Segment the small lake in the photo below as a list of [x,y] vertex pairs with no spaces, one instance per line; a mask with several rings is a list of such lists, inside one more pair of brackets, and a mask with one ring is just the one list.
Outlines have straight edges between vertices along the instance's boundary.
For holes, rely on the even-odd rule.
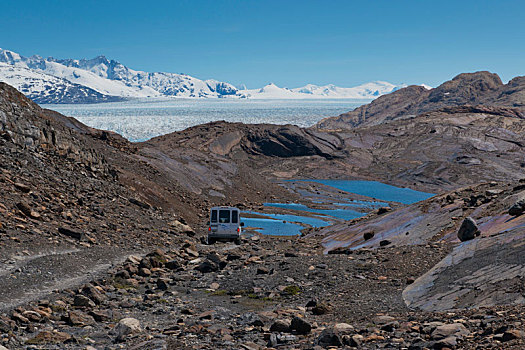
[[302,211],[324,215],[326,215],[344,220],[351,220],[360,217],[365,214],[351,209],[321,209],[311,208],[307,206],[302,204],[292,203],[264,203],[264,205],[268,207],[272,207]]
[[[354,200],[332,203],[322,203],[312,200],[312,206],[298,203],[264,203],[264,207],[278,208],[297,212],[297,215],[268,213],[248,211],[242,213],[261,215],[265,218],[241,218],[247,228],[252,229],[262,234],[273,235],[301,235],[301,230],[307,227],[324,227],[342,220],[346,221],[361,217],[380,207],[389,206],[389,203],[377,200],[407,204],[412,204],[432,197],[434,194],[422,192],[406,188],[402,188],[375,181],[349,180],[289,180],[294,181],[315,182],[347,192],[372,198],[370,201],[362,200]],[[301,211],[316,215],[315,217],[300,215]],[[331,209],[322,209],[317,207],[321,206],[331,206]]]
[[[405,204],[411,204],[433,197],[435,194],[417,191],[409,188],[402,188],[375,181],[353,180],[298,180],[301,181],[319,183],[328,186],[347,192],[365,196],[380,200]],[[292,181],[299,181],[297,180],[289,180]]]
[[250,214],[254,214],[263,216],[266,218],[252,218],[242,217],[241,221],[245,223],[245,227],[249,227],[262,234],[271,235],[287,236],[300,235],[305,226],[297,223],[298,222],[314,227],[324,227],[329,225],[333,222],[317,218],[303,216],[284,214],[261,213],[252,211],[242,211],[241,217],[243,213]]

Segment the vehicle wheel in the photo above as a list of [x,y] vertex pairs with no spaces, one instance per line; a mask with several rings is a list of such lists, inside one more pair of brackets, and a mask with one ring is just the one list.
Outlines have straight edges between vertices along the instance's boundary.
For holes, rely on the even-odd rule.
[[208,237],[207,239],[207,243],[208,245],[212,245],[217,241],[215,240],[217,239],[213,238]]
[[234,241],[236,245],[240,245],[241,243],[241,239],[239,238],[235,239]]

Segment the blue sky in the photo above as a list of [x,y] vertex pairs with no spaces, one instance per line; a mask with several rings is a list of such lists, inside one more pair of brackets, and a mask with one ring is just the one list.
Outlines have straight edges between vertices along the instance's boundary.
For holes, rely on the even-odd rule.
[[321,84],[331,83],[348,87],[373,80],[383,80],[395,83],[424,83],[435,86],[461,72],[488,70],[498,73],[504,81],[518,75],[525,75],[525,27],[523,23],[525,1],[405,1],[401,0],[347,1],[328,0],[320,1],[269,0],[265,1],[192,0],[184,1],[73,1],[51,0],[47,1],[1,0],[0,5],[0,46],[26,55],[38,54],[60,58],[89,58],[102,54],[135,69],[150,71],[182,72],[201,78],[212,78],[254,88],[273,82],[280,86],[295,87],[308,83]]

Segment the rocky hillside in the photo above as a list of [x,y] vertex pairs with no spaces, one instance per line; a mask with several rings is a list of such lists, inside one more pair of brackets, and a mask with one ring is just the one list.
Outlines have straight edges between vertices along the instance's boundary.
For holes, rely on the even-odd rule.
[[[13,88],[0,83],[0,329],[0,348],[113,349],[171,349],[356,348],[463,349],[496,348],[524,348],[523,231],[525,225],[524,140],[525,122],[519,109],[494,106],[449,106],[414,116],[392,119],[387,125],[371,125],[338,132],[271,125],[247,125],[215,122],[133,145],[116,134],[90,128],[75,120],[41,108]],[[300,177],[321,178],[368,178],[435,191],[439,195],[417,204],[381,210],[358,219],[322,229],[309,229],[303,237],[246,236],[241,246],[225,243],[204,245],[206,212],[210,205],[232,203],[255,209],[263,201],[292,201],[301,199],[273,181]],[[317,187],[303,190],[333,196],[340,192]],[[457,101],[470,97],[461,93]]]
[[[352,130],[332,132],[288,126],[248,125],[216,123],[199,126],[177,133],[156,138],[142,145],[141,152],[153,153],[161,149],[175,157],[190,157],[198,154],[199,162],[209,168],[213,163],[218,171],[224,171],[224,164],[246,167],[257,173],[256,178],[274,179],[315,178],[323,179],[330,178],[348,179],[355,178],[378,180],[396,185],[418,188],[435,193],[481,182],[519,180],[525,168],[525,151],[523,142],[525,135],[525,121],[516,109],[501,107],[473,107],[465,106],[445,108],[410,118],[401,118],[390,122],[387,127],[380,125],[356,128]],[[224,173],[219,179],[228,177]]]
[[420,86],[410,86],[380,97],[369,104],[360,107],[352,111],[336,117],[326,118],[317,124],[317,128],[330,130],[345,129],[350,129],[357,126],[372,126],[398,119],[405,118],[448,107],[471,105],[498,106],[515,108],[518,115],[523,116],[525,112],[524,106],[525,100],[525,80],[521,77],[514,78],[507,84],[503,84],[498,75],[486,71],[473,73],[463,73],[433,89],[428,90]]

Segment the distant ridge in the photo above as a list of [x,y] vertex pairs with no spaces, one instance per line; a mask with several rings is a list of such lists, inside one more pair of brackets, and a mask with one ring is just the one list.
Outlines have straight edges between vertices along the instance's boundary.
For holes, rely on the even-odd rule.
[[115,101],[132,98],[167,97],[204,98],[303,99],[332,98],[361,99],[373,99],[403,87],[380,81],[368,83],[353,88],[344,88],[333,85],[320,86],[309,84],[303,87],[291,89],[278,87],[274,84],[269,84],[260,89],[239,89],[232,84],[211,79],[203,80],[184,74],[136,71],[127,67],[121,63],[101,55],[91,59],[58,59],[51,57],[46,58],[36,55],[25,57],[13,51],[0,49],[0,81],[10,84],[38,103],[91,103]]

